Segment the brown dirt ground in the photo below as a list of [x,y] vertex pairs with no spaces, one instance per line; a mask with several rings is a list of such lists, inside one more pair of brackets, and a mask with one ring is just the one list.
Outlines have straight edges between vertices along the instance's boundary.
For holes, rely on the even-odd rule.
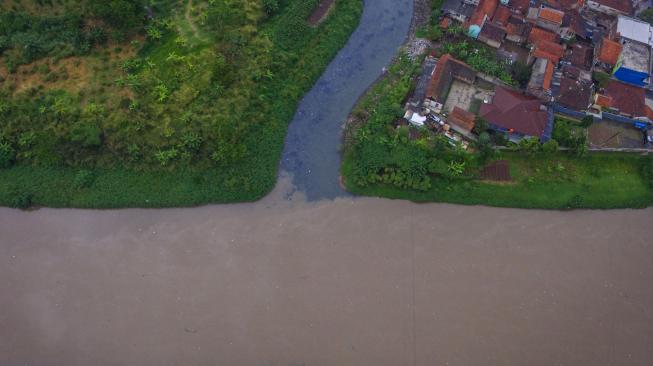
[[335,5],[335,0],[320,0],[320,1],[317,7],[311,15],[308,20],[309,24],[313,26],[320,24],[323,20],[327,18],[328,15],[332,9]]

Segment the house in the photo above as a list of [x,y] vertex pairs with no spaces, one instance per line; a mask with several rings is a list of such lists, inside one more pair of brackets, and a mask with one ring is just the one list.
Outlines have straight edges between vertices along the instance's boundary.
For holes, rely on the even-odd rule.
[[511,0],[513,1],[509,1],[509,6],[513,13],[518,15],[525,16],[527,13],[529,9],[530,5],[530,0]]
[[579,42],[572,45],[567,51],[565,57],[565,61],[578,68],[585,70],[591,70],[593,62],[594,53],[594,49],[589,46]]
[[506,28],[506,39],[513,42],[518,43],[523,43],[527,41],[528,37],[531,32],[532,24],[525,22],[522,18],[511,16],[508,21]]
[[596,94],[594,100],[595,106],[605,111],[609,111],[629,118],[638,119],[643,119],[648,117],[645,90],[637,87],[614,80],[611,80],[603,91]]
[[536,19],[536,23],[539,27],[550,30],[554,32],[558,32],[563,23],[563,19],[565,14],[561,11],[547,7],[541,6]]
[[631,0],[587,0],[586,4],[587,8],[597,12],[603,13],[609,15],[615,16],[620,15],[633,15],[633,8]]
[[503,5],[499,5],[493,16],[492,21],[497,24],[504,27],[508,24],[508,21],[512,15],[511,11],[508,7]]
[[530,31],[528,38],[528,42],[533,45],[534,45],[538,42],[542,41],[546,41],[556,43],[560,42],[560,36],[553,32],[537,27],[533,27]]
[[486,120],[491,128],[495,130],[508,133],[511,140],[519,140],[524,137],[537,137],[542,138],[548,123],[548,116],[546,108],[541,101],[534,97],[527,96],[518,91],[499,86],[490,104],[482,104],[479,113],[480,117]]
[[470,18],[474,11],[476,4],[471,4],[467,1],[461,0],[446,0],[443,4],[441,10],[443,15],[449,17],[462,23],[466,22]]
[[499,0],[480,0],[478,5],[474,11],[468,23],[468,33],[470,37],[474,38],[478,37],[482,28],[486,21],[491,20],[498,6]]
[[606,66],[612,69],[617,63],[622,50],[622,45],[618,42],[611,40],[607,37],[603,37],[597,48],[595,50],[596,58],[595,62]]
[[577,10],[567,10],[564,17],[562,26],[558,32],[563,39],[570,40],[574,38],[580,39],[589,40],[592,33],[589,26],[587,22],[581,15]]
[[433,73],[426,92],[426,98],[434,102],[444,104],[447,98],[451,85],[455,79],[471,84],[476,80],[476,72],[470,67],[461,61],[454,58],[451,55],[447,54],[440,58]]
[[526,90],[528,94],[532,95],[541,99],[544,101],[551,101],[551,87],[554,71],[554,64],[546,58],[537,58],[532,68],[531,76]]
[[537,58],[545,58],[549,60],[555,64],[557,64],[564,55],[565,50],[563,45],[545,40],[536,41],[536,42],[531,54],[531,59],[533,60]]
[[637,19],[624,16],[620,16],[617,18],[616,31],[621,40],[628,40],[651,46],[653,46],[653,28],[650,24]]
[[475,120],[476,118],[475,114],[464,110],[458,107],[454,107],[451,113],[447,118],[447,122],[451,127],[455,131],[468,138],[473,138],[472,132],[475,125]]
[[615,66],[614,73],[614,77],[625,82],[642,87],[648,85],[649,81],[651,62],[651,49],[648,45],[634,41],[627,40],[622,37],[622,51]]
[[501,47],[502,42],[506,35],[506,33],[504,29],[498,25],[492,22],[486,22],[483,27],[478,37],[478,40],[492,47],[497,48]]
[[580,77],[574,78],[566,75],[561,78],[559,91],[555,97],[555,101],[564,107],[577,111],[583,112],[588,110],[592,104],[591,99],[593,91],[593,85],[591,80],[587,80]]

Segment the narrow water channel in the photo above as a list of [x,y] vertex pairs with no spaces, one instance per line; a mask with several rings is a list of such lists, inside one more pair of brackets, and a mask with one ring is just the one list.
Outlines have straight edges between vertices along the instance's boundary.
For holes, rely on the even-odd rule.
[[412,17],[413,7],[413,0],[364,0],[364,11],[360,24],[346,45],[339,53],[313,88],[303,99],[289,128],[281,164],[282,174],[290,174],[297,190],[304,192],[308,200],[317,200],[325,198],[334,198],[345,194],[338,182],[340,162],[340,149],[343,124],[356,101],[381,74],[383,68],[387,66],[406,38]]

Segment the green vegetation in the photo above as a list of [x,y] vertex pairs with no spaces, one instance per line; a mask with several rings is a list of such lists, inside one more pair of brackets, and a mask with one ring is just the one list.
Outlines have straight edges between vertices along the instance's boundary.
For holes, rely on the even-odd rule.
[[25,7],[9,10],[10,16],[41,24],[44,34],[65,26],[64,31],[35,40],[40,52],[24,55],[25,41],[41,36],[24,27],[10,26],[1,28],[10,45],[3,47],[0,62],[18,65],[0,72],[5,81],[0,92],[0,174],[0,204],[17,206],[15,196],[29,197],[29,203],[52,206],[103,207],[147,206],[154,207],[255,200],[267,193],[274,185],[286,128],[299,100],[317,78],[356,26],[362,10],[361,0],[339,0],[329,17],[316,28],[306,23],[318,0],[262,0],[162,1],[148,2],[120,0],[88,2],[63,1],[64,5],[40,5],[36,2],[21,2]]
[[610,75],[604,72],[599,71],[595,71],[592,75],[594,82],[596,82],[599,87],[600,88],[606,88],[611,79]]
[[649,23],[649,24],[653,24],[653,8],[649,8],[647,9],[646,9],[641,12],[638,17],[642,20]]
[[506,207],[557,209],[584,208],[606,209],[613,208],[643,208],[653,204],[653,185],[645,182],[640,171],[648,164],[649,183],[651,179],[651,159],[646,157],[608,153],[591,153],[581,159],[561,152],[554,155],[526,155],[514,152],[505,152],[496,157],[510,161],[513,183],[488,183],[475,180],[451,180],[432,177],[431,189],[424,191],[409,190],[381,184],[365,187],[350,182],[351,168],[351,160],[343,168],[343,173],[347,179],[347,187],[354,194],[413,200],[417,202],[445,202],[449,203]]
[[[451,54],[456,58],[466,63],[477,71],[496,77],[508,84],[515,85],[511,71],[511,67],[507,63],[496,61],[496,51],[493,50],[477,41],[470,42],[469,39],[461,39],[455,42],[447,42],[443,43],[440,49],[440,54]],[[515,68],[516,75],[519,75],[519,81],[521,82],[526,71]]]
[[[568,152],[558,151],[558,141],[554,140],[541,145],[537,139],[524,139],[509,150],[497,151],[491,148],[493,141],[480,120],[476,131],[480,136],[474,152],[466,152],[441,136],[437,136],[423,129],[409,133],[412,127],[397,127],[402,103],[411,87],[415,65],[402,58],[391,68],[388,76],[374,87],[356,108],[353,116],[356,122],[347,129],[342,175],[348,190],[355,194],[410,200],[420,202],[444,202],[460,204],[474,204],[507,207],[555,209],[648,207],[653,203],[653,157],[632,154],[590,153],[580,146]],[[558,118],[554,134],[562,145],[580,142],[584,126],[591,121],[579,122]],[[479,178],[483,167],[496,160],[508,160],[512,182],[488,182]]]

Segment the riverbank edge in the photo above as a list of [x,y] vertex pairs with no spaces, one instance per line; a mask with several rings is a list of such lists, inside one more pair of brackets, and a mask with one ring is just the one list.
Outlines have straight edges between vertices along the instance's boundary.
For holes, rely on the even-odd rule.
[[[347,150],[351,146],[348,139],[364,121],[355,115],[361,111],[363,102],[389,77],[390,73],[383,73],[359,98],[343,126],[340,176],[339,181],[343,189],[356,196],[378,197],[396,200],[405,200],[417,203],[443,203],[470,206],[479,206],[524,209],[564,210],[575,209],[644,209],[653,206],[653,193],[649,192],[649,197],[639,201],[621,202],[606,204],[588,204],[581,202],[571,205],[567,202],[557,204],[552,202],[544,204],[515,200],[511,201],[491,202],[484,200],[459,198],[450,200],[445,197],[425,198],[414,192],[381,185],[363,188],[349,185],[347,179],[351,169],[351,163],[347,158]],[[430,7],[429,0],[414,0],[414,11],[409,32],[404,43],[389,65],[395,65],[406,49],[412,45],[416,38],[417,29],[428,24],[429,16],[420,16],[419,14],[430,14]],[[602,153],[590,152],[590,154],[599,155]]]

